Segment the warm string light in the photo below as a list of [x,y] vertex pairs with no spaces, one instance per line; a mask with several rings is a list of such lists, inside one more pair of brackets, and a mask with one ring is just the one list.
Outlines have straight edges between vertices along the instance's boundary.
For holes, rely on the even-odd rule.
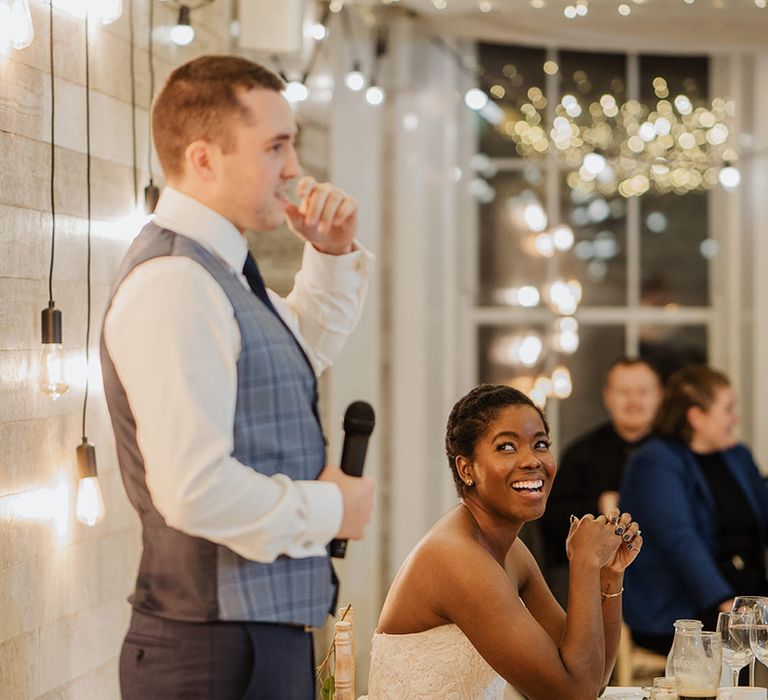
[[310,93],[307,83],[316,65],[321,50],[323,46],[323,40],[328,36],[328,19],[331,11],[329,7],[325,7],[319,21],[310,27],[309,35],[315,42],[306,68],[298,79],[289,79],[283,67],[279,56],[273,55],[271,59],[277,72],[286,84],[283,94],[287,101],[293,105],[308,100]]
[[188,46],[195,38],[195,30],[192,26],[190,20],[190,15],[191,11],[189,6],[182,4],[179,8],[179,13],[176,25],[172,27],[170,34],[171,39],[177,46]]
[[[683,194],[690,191],[710,189],[720,183],[729,189],[737,186],[740,178],[734,164],[739,157],[732,145],[730,123],[735,115],[735,103],[716,97],[709,105],[699,101],[695,106],[688,96],[680,94],[671,99],[666,80],[658,76],[652,83],[658,100],[651,107],[633,99],[621,104],[608,92],[588,105],[583,104],[575,94],[565,94],[556,108],[551,128],[544,128],[547,100],[542,89],[534,86],[528,89],[525,101],[519,108],[497,103],[483,90],[474,86],[465,93],[465,104],[485,117],[502,136],[513,141],[519,154],[534,161],[553,153],[572,169],[567,181],[571,188],[608,195],[617,193],[623,197],[640,196],[652,188],[658,192]],[[507,92],[501,84],[495,84],[489,89],[492,96],[502,100]],[[553,74],[559,70],[556,63],[549,60],[544,72]],[[487,118],[490,106],[502,113],[502,117]]]
[[49,5],[49,63],[51,82],[51,130],[50,134],[51,150],[50,185],[51,231],[51,250],[48,283],[49,298],[47,307],[41,311],[41,339],[42,345],[38,385],[42,392],[55,400],[64,394],[70,388],[66,378],[65,363],[62,341],[62,312],[55,308],[53,292],[53,279],[55,256],[56,225],[55,188],[55,87],[53,6]]
[[86,430],[87,408],[90,384],[90,341],[91,319],[91,267],[92,253],[91,244],[92,236],[91,149],[90,124],[91,118],[90,95],[90,76],[89,21],[86,15],[85,22],[85,83],[86,105],[86,158],[87,268],[86,272],[87,282],[85,355],[86,377],[82,413],[82,443],[75,448],[78,468],[78,486],[76,516],[79,522],[92,527],[103,519],[105,510],[98,479],[95,448],[88,440]]

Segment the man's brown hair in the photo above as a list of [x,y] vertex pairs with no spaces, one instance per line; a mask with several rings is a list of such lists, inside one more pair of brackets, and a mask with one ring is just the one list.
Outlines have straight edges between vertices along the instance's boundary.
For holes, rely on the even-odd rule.
[[247,119],[252,116],[238,97],[238,91],[258,88],[281,92],[285,85],[277,75],[260,65],[241,57],[218,55],[200,56],[180,66],[172,72],[154,102],[152,112],[152,131],[156,150],[166,178],[182,174],[184,153],[188,145],[198,139],[204,139],[220,146],[225,153],[231,151],[235,146],[231,128],[233,117]]

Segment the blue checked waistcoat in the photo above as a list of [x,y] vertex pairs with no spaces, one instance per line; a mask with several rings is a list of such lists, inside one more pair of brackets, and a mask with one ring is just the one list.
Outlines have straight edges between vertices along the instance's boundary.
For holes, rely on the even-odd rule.
[[[335,602],[336,582],[328,556],[297,559],[282,556],[269,565],[247,560],[226,547],[184,533],[167,525],[152,503],[146,484],[143,458],[137,444],[135,419],[101,335],[101,358],[105,392],[115,433],[119,465],[128,496],[141,519],[143,528],[143,551],[134,594],[130,600],[134,607],[149,614],[185,621],[238,620],[321,626]],[[145,261],[162,256],[185,256],[201,264],[221,287],[232,304],[241,335],[241,351],[237,364],[237,395],[234,422],[234,458],[264,475],[285,474],[295,480],[315,480],[325,465],[325,442],[316,412],[316,379],[305,356],[288,330],[219,258],[189,238],[148,223],[130,248],[119,270],[112,295],[131,270]]]

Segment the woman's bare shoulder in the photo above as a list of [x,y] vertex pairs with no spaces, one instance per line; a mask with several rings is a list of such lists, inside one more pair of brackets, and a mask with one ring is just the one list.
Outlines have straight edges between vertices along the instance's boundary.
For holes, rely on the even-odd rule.
[[466,575],[482,575],[483,569],[499,568],[492,557],[477,540],[471,528],[466,526],[462,518],[450,511],[428,531],[407,557],[394,580],[386,599],[379,622],[378,631],[396,634],[421,631],[453,621],[445,615],[445,602],[458,582]]

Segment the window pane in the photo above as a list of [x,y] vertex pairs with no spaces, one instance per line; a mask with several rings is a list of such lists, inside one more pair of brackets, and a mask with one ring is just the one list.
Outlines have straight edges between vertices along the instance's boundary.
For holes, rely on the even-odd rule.
[[[544,89],[544,75],[543,66],[547,56],[544,50],[492,44],[480,44],[478,48],[479,59],[484,71],[482,80],[485,88],[492,90],[493,98],[507,114],[507,118],[516,121],[524,117],[521,111],[522,105],[531,101],[527,92],[532,88]],[[515,144],[504,132],[504,122],[494,126],[478,115],[479,139],[481,151],[495,157],[514,157],[518,155]],[[537,106],[540,112],[544,109]]]
[[602,401],[602,387],[606,370],[613,361],[625,354],[625,340],[624,329],[620,326],[586,326],[582,324],[580,331],[580,344],[576,353],[568,357],[566,363],[570,368],[573,385],[573,391],[570,397],[560,402],[560,433],[555,451],[559,454],[572,441],[607,418]]
[[625,305],[627,300],[626,273],[627,269],[626,248],[626,203],[620,196],[607,196],[597,193],[586,193],[579,190],[570,190],[564,180],[561,186],[561,201],[560,206],[563,219],[574,231],[575,247],[560,256],[560,268],[564,278],[579,280],[583,290],[582,305]]
[[716,244],[708,238],[707,193],[689,193],[684,195],[668,194],[661,195],[649,193],[641,199],[641,303],[646,306],[687,305],[707,305],[710,301],[708,278],[708,259],[717,253]]
[[654,104],[659,97],[654,90],[653,80],[658,77],[662,78],[666,81],[669,94],[666,99],[674,100],[675,96],[682,94],[687,96],[694,102],[708,98],[708,79],[709,63],[707,57],[663,56],[656,55],[652,56],[641,56],[640,61],[641,99],[645,104]]
[[480,303],[486,305],[517,303],[510,295],[514,296],[514,290],[527,285],[540,287],[546,278],[547,260],[526,246],[534,235],[529,225],[545,227],[543,203],[543,177],[537,167],[533,166],[522,172],[503,172],[491,179],[490,184],[497,191],[494,201],[480,207],[480,238],[479,285]]
[[645,324],[640,327],[640,355],[653,363],[659,370],[665,380],[676,370],[690,364],[698,364],[707,362],[707,330],[705,326],[687,326],[652,324]]
[[626,60],[624,55],[612,54],[577,53],[568,51],[560,51],[559,56],[560,96],[570,94],[576,97],[582,109],[581,115],[575,119],[580,124],[590,123],[590,105],[594,102],[598,102],[603,94],[611,94],[619,104],[626,100],[625,78],[626,74]]

